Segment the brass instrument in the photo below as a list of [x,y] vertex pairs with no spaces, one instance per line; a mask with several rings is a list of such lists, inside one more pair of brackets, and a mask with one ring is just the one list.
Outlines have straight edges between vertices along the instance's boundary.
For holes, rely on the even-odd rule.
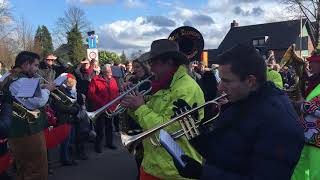
[[295,45],[291,45],[287,50],[284,55],[280,63],[281,69],[285,66],[292,66],[292,67],[294,71],[294,76],[295,84],[290,87],[289,87],[286,89],[285,90],[291,100],[297,101],[301,96],[302,98],[302,93],[305,87],[305,83],[302,79],[305,68],[305,64],[306,65],[303,59],[297,56],[297,55],[295,52]]
[[[207,124],[217,118],[220,114],[220,107],[218,103],[218,99],[219,100],[226,97],[227,96],[224,92],[222,95],[210,101],[205,102],[203,105],[194,108],[186,111],[187,110],[181,110],[182,113],[171,119],[165,123],[156,127],[147,130],[139,134],[132,136],[130,136],[124,133],[121,133],[121,140],[123,145],[128,149],[130,149],[136,147],[140,142],[149,137],[151,138],[151,143],[156,146],[160,144],[150,137],[155,133],[164,128],[178,121],[179,121],[182,127],[183,128],[179,130],[170,134],[174,139],[177,139],[183,136],[187,136],[187,139],[191,139],[199,135],[200,133],[198,129],[199,125],[202,124],[202,125]],[[200,120],[196,121],[191,117],[191,114],[206,106],[212,104],[216,104],[219,109],[218,113],[213,117],[211,119],[204,121],[206,122],[201,122]]]
[[[73,104],[76,103],[77,99],[71,98],[58,89],[54,90],[54,92],[50,92],[50,95],[57,100],[68,106]],[[37,73],[36,74],[39,78],[43,80],[47,83],[51,83],[50,82]]]
[[33,120],[38,119],[40,115],[40,110],[36,109],[34,110],[30,110],[26,108],[22,105],[21,104],[14,101],[13,100],[12,106],[12,110],[13,116],[15,116],[22,119],[26,120],[30,123],[33,123]]
[[199,61],[201,60],[201,56],[204,46],[204,40],[202,34],[196,29],[192,27],[188,26],[183,26],[176,29],[169,35],[168,39],[174,41],[178,43],[180,52],[184,53],[187,57],[190,62],[193,61]]
[[[95,111],[91,112],[86,112],[87,115],[89,119],[93,121],[103,113],[107,113],[108,116],[111,117],[117,114],[121,113],[125,111],[125,108],[119,105],[117,106],[116,110],[110,113],[105,112],[113,105],[118,102],[122,99],[127,95],[134,93],[137,89],[138,90],[141,85],[147,82],[151,84],[151,81],[149,80],[152,76],[152,75],[132,86],[132,87],[128,89],[119,96],[111,101],[105,105],[101,107]],[[150,89],[147,90],[139,93],[142,95],[145,95],[152,90],[150,85]]]
[[[124,113],[126,110],[126,108],[122,106],[119,103],[114,111],[107,111],[105,112],[108,117],[110,118],[116,116],[116,115]],[[145,83],[149,83],[150,88],[146,90],[139,91],[139,94],[143,95],[143,96],[149,93],[152,89],[152,82],[149,80],[142,80],[145,82],[141,84],[141,85]],[[133,90],[132,90],[135,85],[133,85],[126,87],[125,91],[124,92],[124,93],[131,94],[133,93]],[[153,76],[151,76],[146,79],[148,79]],[[136,88],[140,89],[139,88],[140,86]],[[138,83],[137,83],[138,85],[141,81]],[[130,93],[127,93],[128,92]]]

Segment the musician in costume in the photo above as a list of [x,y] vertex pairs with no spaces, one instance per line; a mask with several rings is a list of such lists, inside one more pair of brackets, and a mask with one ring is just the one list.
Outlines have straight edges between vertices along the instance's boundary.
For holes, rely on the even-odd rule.
[[[200,104],[204,103],[204,96],[202,91],[198,84],[189,76],[186,66],[189,62],[185,55],[179,51],[179,45],[174,41],[166,39],[160,39],[152,42],[150,52],[149,52],[143,56],[147,56],[146,60],[150,62],[151,70],[155,74],[155,79],[152,83],[152,89],[153,95],[149,97],[147,102],[144,101],[144,97],[140,95],[127,95],[121,102],[124,107],[128,107],[131,111],[131,115],[139,124],[144,130],[146,130],[162,124],[166,122],[174,115],[173,109],[173,102],[178,99],[182,99],[191,104]],[[140,180],[153,179],[186,179],[179,175],[178,171],[174,166],[172,158],[164,148],[160,146],[155,146],[150,142],[149,138],[143,141],[144,151],[144,155],[142,165],[140,169]],[[181,138],[177,141],[187,155],[195,159],[200,163],[202,158],[189,143],[186,138]],[[165,129],[169,132],[176,131],[181,128],[180,123],[174,123]],[[199,117],[203,118],[203,112],[202,110]]]
[[314,53],[311,57],[307,58],[310,66],[310,70],[312,75],[308,79],[307,85],[304,98],[306,98],[301,101],[296,103],[300,109],[300,113],[302,113],[300,120],[300,122],[304,129],[305,141],[305,145],[301,154],[300,160],[296,167],[295,171],[293,175],[292,180],[308,179],[318,179],[320,176],[319,166],[320,156],[320,126],[319,122],[320,114],[320,107],[319,103],[320,101],[319,97],[320,93],[320,55]]
[[47,152],[45,140],[43,132],[47,122],[42,109],[46,104],[48,100],[50,92],[55,89],[54,84],[46,84],[42,85],[39,95],[29,98],[21,98],[17,97],[17,93],[23,82],[23,78],[32,78],[38,70],[40,56],[34,53],[26,51],[22,51],[16,57],[14,69],[11,73],[3,82],[3,89],[5,97],[11,97],[12,101],[20,104],[30,111],[34,111],[40,108],[40,115],[38,118],[28,115],[25,117],[13,115],[8,140],[10,148],[16,163],[17,173],[17,179],[20,180],[28,179],[33,180],[46,180],[48,175],[47,160]]
[[182,156],[182,160],[187,164],[183,169],[177,162],[176,166],[182,176],[190,178],[209,180],[217,179],[222,180],[259,179],[289,180],[299,159],[304,142],[303,131],[301,127],[298,123],[298,117],[292,106],[288,97],[272,83],[266,80],[266,65],[263,59],[251,45],[237,45],[237,46],[219,56],[218,55],[219,73],[221,80],[219,87],[219,91],[226,93],[229,103],[225,104],[219,117],[209,126],[204,125],[199,136],[190,141],[193,145],[205,159],[205,163],[202,165],[192,158],[188,156]]

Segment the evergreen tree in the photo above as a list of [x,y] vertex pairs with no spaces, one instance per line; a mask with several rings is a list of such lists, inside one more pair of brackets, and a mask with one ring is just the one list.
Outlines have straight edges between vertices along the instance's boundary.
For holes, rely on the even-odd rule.
[[36,31],[36,33],[34,39],[34,52],[38,53],[36,54],[41,54],[42,49],[41,42],[41,29],[39,25]]
[[39,54],[42,58],[46,57],[48,54],[53,53],[53,48],[52,39],[51,35],[46,26],[43,25],[43,26],[37,28],[36,33],[34,40],[34,51]]
[[43,57],[47,56],[48,54],[53,53],[53,47],[51,35],[46,26],[43,25],[42,28],[42,51],[40,55]]
[[83,45],[81,32],[79,30],[77,24],[71,29],[71,31],[67,33],[67,43],[69,51],[68,56],[69,54],[69,60],[70,60],[72,64],[78,64],[82,59],[86,57],[85,48]]
[[121,56],[120,54],[121,63],[125,63],[127,59],[125,54],[123,50]]

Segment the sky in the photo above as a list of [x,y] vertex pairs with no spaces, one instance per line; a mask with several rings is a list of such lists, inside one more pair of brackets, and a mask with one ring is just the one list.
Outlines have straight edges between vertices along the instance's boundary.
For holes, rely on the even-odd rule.
[[56,23],[59,17],[63,17],[65,10],[70,6],[76,6],[83,9],[88,20],[91,24],[92,28],[99,37],[99,41],[98,48],[119,53],[123,51],[127,54],[138,50],[147,51],[152,41],[161,38],[167,38],[172,31],[178,27],[185,25],[193,26],[201,32],[205,41],[205,49],[213,49],[218,47],[230,28],[230,24],[234,19],[238,22],[240,26],[272,22],[292,19],[286,11],[286,6],[279,0],[179,0],[79,0],[7,0],[12,8],[12,13],[15,18],[23,16],[27,22],[31,24],[35,29],[40,25],[46,25],[52,34],[54,40],[56,40],[53,32],[56,27]]

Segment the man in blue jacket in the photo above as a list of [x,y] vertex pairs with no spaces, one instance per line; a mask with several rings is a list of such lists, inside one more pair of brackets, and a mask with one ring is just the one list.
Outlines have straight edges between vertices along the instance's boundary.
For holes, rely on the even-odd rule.
[[267,82],[266,73],[266,66],[264,60],[256,51],[253,47],[245,45],[239,45],[219,55],[219,73],[221,80],[219,87],[219,91],[227,93],[229,102],[223,106],[223,111],[218,119],[208,127],[203,127],[201,135],[192,140],[192,144],[205,159],[203,165],[187,156],[182,156],[183,161],[186,163],[186,167],[180,167],[178,163],[174,163],[182,176],[197,179],[240,180],[238,179],[289,180],[299,159],[304,142],[303,130],[298,123],[298,117],[292,106],[288,97],[271,82]]

